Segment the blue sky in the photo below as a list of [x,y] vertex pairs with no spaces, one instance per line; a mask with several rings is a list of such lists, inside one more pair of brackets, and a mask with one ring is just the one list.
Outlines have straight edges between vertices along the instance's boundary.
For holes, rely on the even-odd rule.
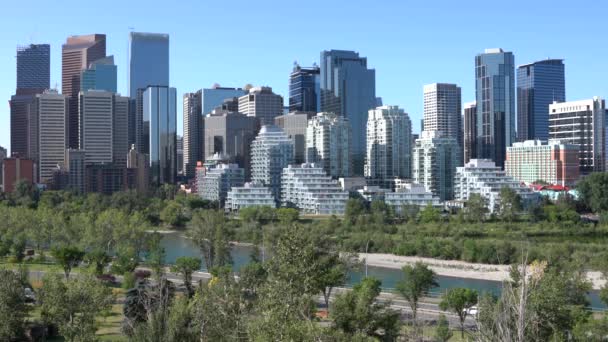
[[[51,84],[61,88],[61,45],[70,34],[107,33],[107,52],[115,56],[118,67],[119,91],[126,95],[128,31],[131,26],[137,31],[170,33],[170,81],[180,94],[218,83],[224,86],[268,85],[282,95],[287,96],[288,76],[295,60],[305,67],[318,60],[320,51],[326,49],[343,49],[354,50],[367,57],[369,66],[376,69],[377,95],[383,97],[384,103],[402,106],[412,116],[414,131],[419,131],[422,108],[422,88],[424,84],[439,82],[458,83],[462,88],[463,103],[474,99],[474,56],[486,48],[499,47],[514,52],[517,65],[549,57],[566,59],[566,99],[573,100],[599,96],[608,97],[608,22],[607,18],[608,2],[583,0],[573,1],[474,1],[460,0],[411,1],[407,0],[341,1],[321,0],[299,1],[163,0],[50,1],[4,0],[0,16],[0,96],[7,101],[0,109],[0,146],[8,147],[10,139],[8,101],[15,88],[15,50],[17,45],[32,43],[51,43]],[[178,121],[181,128],[181,104],[178,104]]]

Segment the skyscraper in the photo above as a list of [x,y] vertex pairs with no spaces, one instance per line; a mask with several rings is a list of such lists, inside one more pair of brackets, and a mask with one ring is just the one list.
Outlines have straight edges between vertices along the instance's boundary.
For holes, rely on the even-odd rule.
[[129,98],[125,96],[121,96],[118,94],[114,94],[113,101],[113,120],[112,118],[113,132],[112,139],[113,143],[112,150],[112,158],[114,165],[120,168],[127,168],[127,156],[130,150],[128,142],[128,118],[130,110],[130,104],[131,102]]
[[464,149],[464,160],[464,164],[468,163],[470,159],[476,159],[477,157],[476,136],[477,138],[476,111],[477,109],[476,102],[471,102],[469,103],[465,103],[464,108]]
[[281,178],[283,169],[293,162],[293,144],[290,138],[279,128],[273,125],[264,125],[251,145],[251,178],[253,182],[258,182],[270,188],[276,201],[280,201],[281,189]]
[[490,159],[494,161],[496,165],[503,168],[506,154],[506,148],[515,141],[515,84],[514,57],[512,52],[506,52],[501,49],[486,49],[485,53],[477,55],[475,60],[477,112],[476,116],[477,128],[476,144],[477,148],[477,158]]
[[85,162],[88,164],[108,164],[113,162],[112,147],[113,149],[113,111],[114,93],[103,91],[81,91],[79,97],[79,149],[85,151]]
[[35,106],[35,95],[13,95],[9,101],[10,109],[10,146],[12,154],[17,154],[23,158],[30,157],[30,150],[36,147],[31,145],[32,134],[35,134],[35,127],[37,124],[37,114],[33,106]]
[[132,101],[128,123],[129,145],[136,144],[137,150],[141,152],[148,149],[145,145],[149,142],[142,135],[150,129],[144,126],[143,117],[143,93],[148,86],[169,86],[169,34],[152,33],[130,32],[129,37],[129,50],[128,81],[129,95]]
[[183,167],[185,176],[190,179],[195,176],[195,169],[197,161],[203,161],[203,136],[204,130],[202,112],[202,89],[194,93],[185,93],[183,96],[183,155],[184,163]]
[[31,45],[17,47],[17,88],[16,95],[28,95],[39,94],[50,87],[50,44],[29,44]]
[[443,201],[453,199],[454,193],[454,178],[456,169],[461,163],[461,158],[460,149],[455,138],[448,136],[442,136],[443,131],[423,131],[420,138],[416,140],[413,150],[413,178],[414,182],[425,186],[426,190],[431,192]]
[[291,112],[287,114],[275,117],[275,125],[282,129],[292,140],[294,144],[294,164],[301,164],[305,162],[306,139],[306,135],[308,120],[314,114],[311,112]]
[[68,37],[66,42],[62,47],[62,94],[69,97],[68,134],[69,148],[78,148],[79,139],[78,124],[78,96],[81,89],[81,77],[82,71],[88,68],[91,63],[100,59],[106,57],[106,36],[103,34],[93,34],[89,35],[75,36]]
[[291,75],[290,73],[289,92],[289,111],[292,112],[299,111],[314,112],[316,113],[320,111],[320,68],[316,65],[310,68],[304,68],[295,63]]
[[606,106],[604,98],[594,97],[590,99],[558,103],[554,103],[549,106],[549,138],[557,140],[564,144],[570,144],[579,146],[580,173],[584,175],[594,172],[600,172],[605,171],[606,151]]
[[206,115],[216,108],[222,105],[226,99],[230,99],[236,97],[241,97],[249,92],[241,88],[236,88],[222,87],[216,84],[211,88],[206,88],[202,89],[202,95],[201,102],[202,110],[202,115]]
[[423,131],[439,131],[441,136],[455,139],[459,147],[462,149],[463,143],[463,137],[461,97],[461,88],[454,84],[436,83],[424,86],[424,126]]
[[149,86],[143,94],[143,127],[149,127],[149,131],[143,132],[142,136],[148,141],[148,151],[141,151],[150,155],[150,173],[151,183],[156,185],[165,184],[172,184],[176,181],[177,171],[177,138],[176,89],[165,86]]
[[248,94],[239,97],[239,112],[248,116],[255,117],[258,121],[260,126],[265,125],[274,125],[274,119],[275,117],[283,114],[283,100],[282,96],[273,93],[271,87],[254,87],[250,89]]
[[350,124],[346,118],[342,116],[338,116],[332,113],[324,113],[322,112],[309,120],[307,129],[306,140],[306,162],[316,164],[323,168],[328,175],[335,178],[352,176],[352,164],[350,148],[352,144],[352,137]]
[[549,105],[555,102],[563,102],[566,100],[565,93],[565,69],[563,60],[559,59],[549,59],[519,66],[517,70],[517,131],[518,141],[533,140],[541,140],[546,141],[549,136]]
[[332,50],[321,52],[320,61],[320,75],[321,79],[320,88],[321,92],[320,96],[321,102],[320,111],[325,112],[331,112],[346,117],[352,126],[352,147],[353,169],[355,175],[363,174],[366,144],[366,126],[368,115],[368,111],[376,107],[377,101],[375,91],[375,70],[367,68],[367,59],[352,51]]
[[69,107],[67,95],[59,94],[55,91],[50,90],[36,96],[36,102],[37,116],[39,120],[37,140],[38,144],[36,160],[38,167],[38,175],[41,183],[46,183],[52,180],[54,170],[58,164],[63,164],[65,160],[65,152],[67,148],[67,122]]
[[117,92],[117,67],[114,63],[114,56],[109,56],[92,62],[86,69],[82,71],[80,89],[84,91],[91,90],[100,90],[113,92]]
[[411,121],[407,113],[397,106],[383,106],[369,111],[369,116],[367,122],[367,148],[365,170],[365,176],[373,179],[388,180],[392,178],[411,178],[411,136],[412,132]]

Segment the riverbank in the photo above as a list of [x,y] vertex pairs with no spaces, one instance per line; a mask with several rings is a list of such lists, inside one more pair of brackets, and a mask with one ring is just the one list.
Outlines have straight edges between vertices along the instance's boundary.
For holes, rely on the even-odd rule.
[[[454,260],[444,260],[429,258],[409,256],[401,256],[389,254],[373,253],[359,253],[359,258],[363,263],[367,258],[367,264],[371,266],[394,269],[400,269],[406,265],[412,265],[418,262],[424,263],[438,275],[443,276],[473,279],[494,281],[501,282],[509,279],[510,265],[496,265],[476,263],[472,263]],[[587,278],[591,283],[594,290],[599,290],[606,282],[601,273],[596,271],[587,272]]]

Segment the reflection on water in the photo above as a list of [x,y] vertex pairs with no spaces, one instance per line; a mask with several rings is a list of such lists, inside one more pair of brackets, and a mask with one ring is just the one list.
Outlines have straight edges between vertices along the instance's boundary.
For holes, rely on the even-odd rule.
[[[490,293],[495,295],[499,295],[501,290],[501,283],[496,281],[472,279],[442,276],[437,276],[438,287],[432,290],[435,293],[445,292],[449,288],[461,287],[474,289],[481,293]],[[194,256],[202,258],[202,254],[192,241],[177,233],[163,235],[162,245],[165,249],[166,255],[165,263],[173,264],[177,258],[183,256]],[[393,289],[402,276],[401,270],[370,266],[368,268],[368,275],[375,277],[382,281],[382,287],[386,289]],[[254,248],[247,246],[234,246],[231,252],[234,264],[233,267],[237,272],[244,265],[249,262],[251,253]],[[589,299],[593,308],[607,308],[600,299],[597,291],[592,291],[589,295]],[[362,272],[352,272],[349,278],[348,285],[357,284],[365,274]],[[205,270],[204,262],[201,270]]]

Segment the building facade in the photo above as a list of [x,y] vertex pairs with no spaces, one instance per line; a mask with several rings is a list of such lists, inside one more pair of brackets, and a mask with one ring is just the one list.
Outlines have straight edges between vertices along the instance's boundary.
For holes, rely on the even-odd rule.
[[423,89],[424,93],[424,112],[423,131],[439,131],[443,137],[447,137],[455,139],[459,147],[463,148],[463,132],[461,96],[461,88],[455,84],[437,83],[425,85]]
[[518,141],[533,140],[540,140],[545,141],[549,139],[549,105],[555,102],[562,102],[566,101],[565,86],[565,69],[563,60],[559,59],[549,59],[519,66],[517,70],[517,131]]
[[596,96],[595,98],[584,100],[549,104],[549,138],[559,140],[563,143],[577,145],[579,146],[579,162],[581,174],[587,174],[591,172],[601,172],[606,170],[606,107],[605,100]]
[[528,141],[514,143],[512,147],[507,148],[507,158],[505,162],[505,170],[507,175],[521,182],[532,184],[540,180],[553,185],[570,186],[574,185],[579,177],[579,145],[564,144],[559,141],[549,139],[548,143],[544,143],[540,140],[526,140]]
[[301,164],[305,162],[306,158],[306,139],[308,120],[315,114],[311,112],[292,112],[275,117],[275,125],[280,128],[292,139],[294,147],[294,163]]
[[456,168],[461,164],[460,149],[456,140],[452,137],[447,137],[443,136],[441,131],[423,131],[420,138],[416,140],[413,150],[413,179],[415,183],[424,185],[427,190],[431,192],[442,201],[453,199],[454,191],[453,185]]
[[356,52],[339,50],[321,51],[320,62],[320,73],[321,105],[320,112],[332,112],[337,115],[346,117],[351,125],[352,131],[352,147],[353,173],[361,176],[364,172],[366,149],[366,124],[368,120],[368,111],[377,107],[377,101],[375,89],[375,70],[367,68],[367,58],[361,57]]
[[255,117],[258,121],[260,126],[265,125],[274,125],[274,119],[275,117],[283,114],[283,97],[272,92],[272,87],[254,87],[250,89],[248,94],[239,97],[239,104],[238,111],[241,113],[251,117]]
[[[225,100],[234,98],[238,98],[247,94],[249,92],[243,88],[222,87],[216,84],[211,88],[206,88],[202,89],[202,99],[201,97],[202,114],[206,115],[210,113],[218,107],[222,106]],[[238,110],[238,104],[236,109],[231,108],[226,110],[237,112]]]
[[36,95],[36,108],[38,112],[38,116],[37,152],[34,160],[37,164],[39,180],[43,183],[47,183],[51,181],[53,176],[53,171],[59,165],[63,165],[68,142],[67,131],[69,108],[68,97],[55,91],[47,91],[42,94]]
[[324,215],[343,215],[349,196],[348,191],[343,191],[338,182],[327,175],[324,169],[313,164],[302,164],[300,165],[290,165],[283,169],[281,184],[281,205],[287,207],[296,206],[303,214]]
[[510,52],[506,52],[501,49],[486,49],[485,53],[477,55],[475,59],[476,89],[476,102],[477,108],[476,112],[477,132],[476,140],[477,158],[493,160],[499,167],[503,167],[507,148],[515,141],[515,84],[514,55]]
[[347,119],[343,116],[339,116],[335,114],[321,112],[309,120],[306,133],[306,162],[316,164],[323,168],[327,174],[334,178],[349,177],[353,175],[351,154],[352,138],[352,134],[350,125]]
[[464,105],[464,114],[463,118],[464,124],[464,132],[463,136],[464,140],[463,155],[463,160],[464,164],[468,163],[470,159],[475,159],[477,155],[476,137],[477,137],[476,113],[477,109],[476,102],[471,102]]
[[3,159],[2,168],[3,191],[9,193],[14,192],[16,184],[20,181],[24,181],[32,185],[35,181],[34,161],[30,159],[15,157]]
[[17,60],[17,78],[16,82],[17,84],[16,95],[27,95],[40,94],[45,90],[50,88],[50,44],[29,44],[29,45],[17,47],[16,62]]
[[232,187],[227,194],[225,205],[225,210],[228,212],[237,212],[241,209],[249,207],[259,207],[264,206],[274,208],[276,208],[276,200],[270,188],[266,187],[259,183],[251,182],[253,183],[246,183],[241,187]]
[[177,136],[176,89],[169,87],[151,86],[146,89],[143,96],[144,127],[149,126],[149,131],[144,132],[144,139],[149,142],[149,150],[141,152],[149,154],[150,162],[150,173],[151,183],[156,185],[163,184],[174,184],[177,176]]
[[441,203],[438,197],[426,189],[424,185],[418,184],[407,183],[391,192],[384,192],[384,200],[387,205],[393,208],[396,213],[401,213],[406,206],[413,206],[424,207],[431,205],[435,207],[440,207]]
[[83,194],[86,192],[85,183],[86,161],[86,155],[84,150],[70,149],[65,150],[65,168],[68,173],[68,183],[67,188],[79,194]]
[[150,181],[150,164],[148,155],[137,152],[135,145],[132,145],[128,155],[127,162],[127,168],[132,170],[135,175],[136,182],[135,187],[138,193],[142,194],[146,194],[148,192]]
[[86,164],[108,164],[113,162],[113,129],[114,93],[103,91],[84,91],[79,93],[79,140],[78,148],[85,151],[86,159]]
[[289,81],[289,112],[312,112],[316,113],[320,111],[320,68],[316,65],[310,68],[301,67],[299,64],[295,63]]
[[234,187],[242,187],[245,182],[245,174],[244,169],[240,168],[237,164],[228,164],[220,163],[213,167],[207,169],[197,188],[198,193],[202,199],[217,202],[220,207],[224,207],[228,192]]
[[187,178],[192,178],[195,174],[196,163],[203,160],[203,137],[204,131],[202,111],[202,89],[194,93],[187,93],[183,95],[183,157],[184,161],[183,165],[184,173]]
[[81,85],[81,77],[82,71],[88,68],[93,62],[106,57],[106,36],[103,34],[92,34],[90,35],[72,36],[67,38],[66,43],[62,45],[62,94],[68,96],[70,100],[69,103],[70,106],[68,118],[68,126],[69,132],[68,136],[70,148],[78,148],[79,142],[79,103],[78,99]]
[[262,184],[270,188],[274,197],[278,203],[280,199],[281,193],[281,180],[283,169],[293,162],[293,144],[291,139],[279,128],[273,125],[267,125],[262,127],[251,145],[251,177],[252,181]]
[[411,178],[411,135],[412,130],[411,121],[407,113],[397,106],[383,106],[369,111],[369,115],[367,123],[367,148],[365,170],[365,177],[382,180],[387,180],[393,178]]
[[514,190],[520,197],[524,205],[535,201],[539,199],[538,195],[533,192],[527,187],[523,185],[518,181],[506,175],[505,172],[492,161],[485,159],[473,159],[462,167],[457,168],[456,174],[454,182],[455,199],[461,201],[467,201],[472,194],[478,194],[484,198],[490,213],[495,212],[500,204],[500,192],[502,188],[509,188]]
[[114,56],[107,56],[109,57],[102,58],[93,62],[85,69],[82,72],[80,80],[81,82],[80,87],[81,91],[96,90],[100,90],[117,93],[117,67],[114,63]]

